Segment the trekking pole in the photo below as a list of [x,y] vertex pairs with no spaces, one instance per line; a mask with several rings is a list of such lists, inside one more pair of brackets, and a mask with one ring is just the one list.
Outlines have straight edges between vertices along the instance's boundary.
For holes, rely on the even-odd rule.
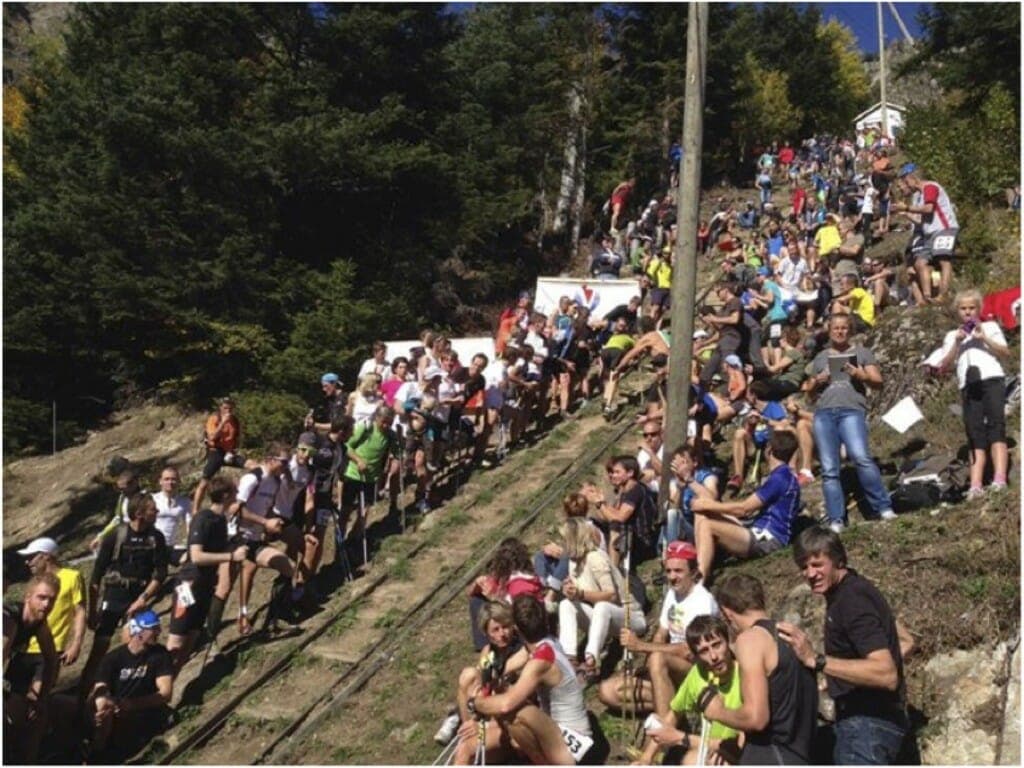
[[348,557],[345,545],[345,526],[341,518],[340,510],[336,509],[333,511],[335,526],[335,562],[339,568],[343,569],[345,581],[352,581],[353,577],[351,571],[351,566]]
[[[701,716],[702,723],[701,730],[701,743],[698,752],[696,766],[705,766],[707,761],[708,741],[711,723],[702,711]],[[718,685],[718,679],[716,675],[711,675],[708,682],[712,685]]]
[[[631,554],[631,534],[628,524],[623,533],[625,540],[625,584],[624,607],[624,626],[632,632],[630,619],[632,598],[630,588]],[[623,648],[625,694],[632,705],[630,716],[637,720],[637,703],[636,690],[631,688],[630,679],[633,675],[633,655],[629,649]]]
[[406,467],[406,459],[404,445],[399,450],[399,468],[398,472],[399,486],[399,491],[398,502],[401,506],[401,527],[403,535],[406,531],[406,510],[404,502],[404,497],[405,487],[404,478]]
[[477,736],[478,740],[475,761],[478,766],[486,766],[486,720],[479,720]]
[[362,522],[362,538],[363,560],[364,568],[368,565],[367,526],[365,503],[365,482],[360,489],[359,494],[360,515]]
[[710,722],[706,717],[702,715],[701,738],[701,742],[698,753],[696,765],[701,767],[706,765],[708,748],[708,739],[710,728]]
[[439,756],[432,763],[433,766],[445,765],[446,766],[450,764],[459,745],[462,741],[462,737],[456,737],[451,740],[442,750]]

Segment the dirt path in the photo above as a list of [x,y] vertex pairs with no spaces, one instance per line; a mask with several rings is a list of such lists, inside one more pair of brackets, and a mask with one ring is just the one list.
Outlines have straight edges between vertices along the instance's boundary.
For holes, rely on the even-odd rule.
[[[390,639],[413,607],[452,585],[531,508],[543,489],[576,462],[587,444],[619,429],[594,414],[561,424],[543,438],[543,443],[514,452],[505,464],[493,471],[475,474],[456,498],[423,519],[415,531],[385,539],[362,579],[336,590],[322,612],[303,623],[304,635],[315,631],[359,594],[365,584],[385,575],[392,577],[347,609],[337,623],[302,651],[301,659],[248,699],[211,740],[184,755],[189,763],[216,764],[250,761],[280,727],[302,712],[340,673]],[[146,757],[155,759],[166,746],[172,748],[194,728],[198,720],[221,707],[239,691],[270,668],[288,644],[255,645],[250,641],[234,645],[238,633],[228,627],[221,638],[233,650],[202,670],[202,659],[196,656],[182,672],[175,697],[183,715],[181,725],[166,734]],[[370,513],[371,528],[387,516],[383,505]],[[545,508],[545,520],[559,507],[560,494]],[[225,616],[233,615],[230,601]],[[414,642],[418,645],[425,639],[419,635]]]

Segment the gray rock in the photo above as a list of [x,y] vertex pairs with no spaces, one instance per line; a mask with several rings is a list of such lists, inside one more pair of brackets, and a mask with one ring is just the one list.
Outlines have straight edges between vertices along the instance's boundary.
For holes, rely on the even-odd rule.
[[994,710],[1001,715],[1002,688],[1007,650],[1006,642],[1002,642],[994,648],[982,645],[969,651],[959,650],[933,657],[925,666],[925,688],[937,706],[936,711],[929,712],[930,722],[921,737],[921,755],[923,764],[968,765],[992,765],[995,761],[1001,723],[987,722],[984,714]]
[[1013,650],[1012,655],[1003,721],[1002,746],[999,758],[999,765],[1021,765],[1021,752],[1020,748],[1021,730],[1021,714],[1020,703],[1021,681],[1020,649],[1018,640],[1017,647]]

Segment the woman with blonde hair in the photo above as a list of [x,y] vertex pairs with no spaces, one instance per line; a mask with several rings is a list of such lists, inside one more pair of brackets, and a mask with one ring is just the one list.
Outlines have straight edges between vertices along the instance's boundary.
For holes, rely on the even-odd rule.
[[368,373],[359,379],[357,388],[350,396],[348,406],[348,414],[353,418],[355,425],[364,424],[372,424],[377,408],[384,402],[380,392],[381,377],[375,373]]
[[993,321],[981,321],[982,296],[979,290],[971,289],[957,293],[953,304],[961,326],[946,333],[942,349],[941,370],[955,369],[962,400],[962,414],[971,453],[969,500],[982,496],[987,457],[991,453],[993,471],[990,491],[1005,490],[1007,483],[1008,453],[1005,424],[1005,373],[999,358],[1009,358],[1011,353],[999,324]]
[[611,631],[617,633],[626,625],[627,613],[629,629],[642,634],[646,625],[644,614],[633,600],[622,575],[612,563],[607,553],[597,547],[589,523],[582,518],[570,518],[560,527],[565,550],[570,559],[569,576],[562,586],[563,598],[558,605],[560,642],[569,659],[575,662],[578,645],[577,627],[580,620],[588,629],[584,661],[579,669],[586,682],[594,682],[598,678],[600,653]]

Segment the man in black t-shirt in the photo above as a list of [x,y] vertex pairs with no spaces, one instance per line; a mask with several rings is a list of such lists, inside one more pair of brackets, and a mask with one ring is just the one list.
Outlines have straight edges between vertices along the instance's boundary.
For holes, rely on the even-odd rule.
[[94,756],[104,751],[108,743],[116,744],[119,752],[129,756],[166,725],[173,688],[173,661],[167,649],[156,643],[160,633],[160,621],[155,612],[146,609],[129,620],[129,640],[103,658],[88,703],[88,711],[93,712],[94,729],[91,752]]
[[721,282],[717,288],[717,294],[723,306],[714,314],[706,314],[702,318],[706,324],[718,331],[719,341],[708,361],[700,371],[700,386],[705,390],[710,390],[712,377],[719,372],[722,362],[727,356],[738,353],[742,342],[742,326],[743,306],[737,294],[738,286],[731,282]]
[[148,493],[132,497],[128,508],[129,522],[121,524],[102,541],[91,577],[89,588],[89,625],[95,632],[93,644],[81,678],[80,689],[83,695],[89,690],[97,665],[109,647],[114,632],[121,623],[145,608],[159,596],[161,586],[166,578],[169,560],[165,537],[155,526],[157,511],[155,500]]
[[[314,514],[306,518],[305,537],[306,544],[303,559],[304,567],[307,573],[315,575],[319,567],[323,551],[323,543],[327,525],[339,513],[341,480],[348,460],[348,449],[347,442],[352,436],[354,422],[351,416],[344,415],[331,422],[326,439],[320,440],[309,460],[313,473],[313,490]],[[317,598],[310,582],[306,587],[307,601],[313,602]]]
[[230,549],[225,508],[234,498],[236,490],[233,480],[219,476],[213,479],[210,486],[211,507],[202,510],[192,518],[188,534],[187,560],[179,574],[179,584],[174,591],[169,628],[168,649],[174,661],[174,671],[176,675],[187,661],[200,631],[209,615],[213,615],[213,621],[219,628],[225,600],[213,598],[220,570],[225,570],[224,579],[231,579],[228,571],[230,562],[243,562],[248,549],[243,545]]
[[793,545],[793,556],[814,594],[822,595],[827,602],[823,653],[818,654],[806,634],[791,624],[780,622],[778,626],[780,637],[789,642],[802,664],[824,674],[836,708],[834,762],[840,765],[886,765],[895,763],[909,727],[906,711],[906,691],[903,659],[913,648],[913,638],[897,622],[886,600],[875,586],[847,565],[847,554],[838,534],[822,526],[804,530]]
[[[629,551],[631,569],[656,555],[656,502],[640,481],[640,468],[635,456],[621,455],[612,458],[608,464],[608,477],[616,493],[614,501],[608,502],[602,492],[591,483],[585,483],[580,491],[594,507],[594,518],[604,523],[610,533],[609,542],[609,555],[614,566],[619,567]],[[628,540],[625,535],[628,530]]]
[[637,324],[642,300],[640,296],[632,296],[626,304],[618,305],[605,314],[603,318],[590,321],[590,327],[595,331],[597,342],[601,347],[609,336],[617,320],[621,318],[626,321],[626,332],[632,335],[637,332]]

